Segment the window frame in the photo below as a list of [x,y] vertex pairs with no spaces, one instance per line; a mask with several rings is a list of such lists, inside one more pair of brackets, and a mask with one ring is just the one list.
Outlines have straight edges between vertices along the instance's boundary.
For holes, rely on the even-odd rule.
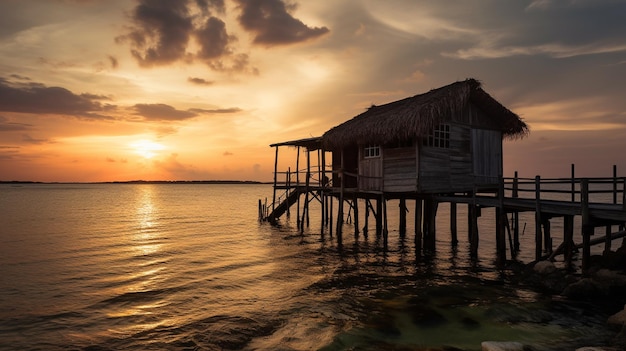
[[381,153],[381,149],[380,145],[367,145],[363,147],[363,157],[364,159],[368,159],[380,157]]
[[426,146],[438,148],[449,149],[450,145],[451,125],[449,124],[440,124],[435,126],[427,138],[424,139],[424,145]]

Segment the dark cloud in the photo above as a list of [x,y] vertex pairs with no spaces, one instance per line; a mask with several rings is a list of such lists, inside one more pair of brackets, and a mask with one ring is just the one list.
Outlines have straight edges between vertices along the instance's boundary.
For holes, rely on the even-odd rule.
[[148,66],[167,64],[174,62],[184,57],[188,41],[193,30],[192,18],[188,10],[188,1],[141,0],[132,13],[132,18],[134,26],[129,33],[116,39],[118,42],[129,41],[131,45],[131,52],[141,66]]
[[196,109],[198,108],[189,109],[190,112],[192,112],[200,114],[227,114],[240,112],[243,111],[239,108],[233,108],[213,109]]
[[223,156],[233,156],[234,154],[232,152],[226,151],[223,153]]
[[[195,58],[211,66],[215,66],[214,61],[228,59],[233,52],[229,45],[236,40],[236,37],[228,34],[224,21],[211,14],[215,12],[223,14],[225,10],[224,0],[200,0],[192,1],[188,0],[172,1],[148,0],[141,0],[132,13],[132,27],[128,33],[115,39],[118,43],[129,42],[131,47],[131,53],[143,67],[147,67],[170,64],[179,61],[192,62]],[[195,54],[187,51],[191,38],[195,39],[200,48]]]
[[293,9],[293,6],[288,7],[282,0],[235,0],[239,5],[242,12],[239,18],[240,24],[247,30],[255,33],[254,43],[269,46],[291,44],[305,41],[316,38],[329,32],[329,29],[325,27],[310,27],[292,16],[288,11]]
[[115,109],[115,106],[108,104],[103,104],[100,100],[107,100],[110,98],[104,96],[89,94],[76,94],[62,87],[48,87],[39,83],[12,83],[0,77],[0,111],[9,112],[44,114],[54,114],[88,118],[109,119],[112,118],[98,113],[108,111]]
[[208,81],[202,78],[194,77],[189,77],[188,80],[188,82],[198,85],[203,85],[205,86],[212,85],[215,83],[212,81]]
[[225,23],[221,20],[215,17],[209,17],[202,27],[195,32],[195,36],[201,48],[197,55],[201,60],[210,60],[230,54],[229,43],[237,39],[233,36],[228,35]]
[[40,139],[34,138],[27,134],[23,134],[22,137],[22,141],[29,144],[43,144],[52,143],[54,142],[48,139]]
[[33,126],[29,124],[19,123],[9,122],[7,118],[0,116],[0,132],[5,132],[22,131],[29,130],[33,128]]
[[224,0],[196,0],[195,2],[198,7],[202,12],[204,15],[211,13],[211,10],[214,10],[221,14],[225,13],[225,5]]
[[143,116],[146,120],[155,121],[176,121],[189,119],[198,116],[197,112],[178,110],[173,107],[169,105],[163,104],[136,104],[134,108],[138,115]]
[[118,68],[119,64],[119,63],[116,57],[109,55],[108,57],[111,68],[115,69]]

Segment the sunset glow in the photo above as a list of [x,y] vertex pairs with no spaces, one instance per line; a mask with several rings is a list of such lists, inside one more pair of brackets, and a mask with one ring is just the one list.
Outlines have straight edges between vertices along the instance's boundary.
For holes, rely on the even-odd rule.
[[165,146],[156,142],[143,139],[145,140],[140,140],[132,143],[130,146],[135,153],[147,159],[150,159],[157,155],[159,152],[164,150]]
[[626,13],[625,1],[575,1],[533,0],[505,3],[495,1],[454,3],[361,0],[344,2],[264,0],[182,1],[165,2],[142,0],[83,1],[11,0],[0,3],[0,181],[23,180],[47,181],[182,180],[230,179],[271,181],[274,154],[268,144],[319,135],[370,107],[422,93],[470,77],[480,80],[487,92],[526,121],[531,130],[529,138],[505,143],[504,168],[507,175],[518,169],[523,175],[566,176],[571,163],[576,163],[583,174],[604,176],[613,163],[626,172],[626,163],[619,150],[626,149],[626,100],[623,96],[626,67],[626,22],[616,14]]

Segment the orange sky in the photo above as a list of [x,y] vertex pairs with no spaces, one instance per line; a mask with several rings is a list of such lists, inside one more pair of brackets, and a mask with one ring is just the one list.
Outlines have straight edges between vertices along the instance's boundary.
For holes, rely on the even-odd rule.
[[316,136],[365,110],[368,106],[393,101],[471,77],[481,80],[486,91],[525,120],[531,127],[530,138],[505,144],[505,176],[517,169],[522,176],[569,176],[570,164],[575,163],[580,176],[610,176],[613,163],[621,176],[626,175],[626,101],[624,97],[626,70],[626,1],[614,0],[457,1],[435,2],[357,0],[329,1],[237,0],[139,1],[117,0],[5,0],[0,3],[0,180],[71,181],[240,179],[265,181],[272,178],[274,151],[267,146],[275,142]]

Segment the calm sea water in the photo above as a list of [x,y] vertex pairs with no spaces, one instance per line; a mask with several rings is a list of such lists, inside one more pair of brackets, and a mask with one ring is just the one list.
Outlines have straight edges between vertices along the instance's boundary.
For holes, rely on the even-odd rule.
[[[312,203],[311,226],[301,235],[296,228],[295,215],[275,227],[257,221],[257,199],[271,196],[271,185],[131,184],[0,184],[0,350],[386,350],[410,350],[454,348],[479,351],[481,340],[518,340],[541,350],[569,350],[589,344],[603,344],[612,336],[603,329],[608,314],[600,308],[539,294],[525,287],[510,284],[508,273],[493,269],[495,247],[489,212],[481,220],[481,245],[478,261],[469,258],[462,207],[459,214],[459,248],[450,248],[446,206],[440,206],[437,251],[433,259],[417,259],[411,234],[400,240],[397,230],[397,202],[389,202],[391,232],[386,250],[371,228],[369,237],[354,238],[352,224],[346,223],[342,248],[328,232],[322,237],[315,203]],[[532,219],[522,219],[529,223],[522,240],[521,261],[532,261],[533,250]]]

